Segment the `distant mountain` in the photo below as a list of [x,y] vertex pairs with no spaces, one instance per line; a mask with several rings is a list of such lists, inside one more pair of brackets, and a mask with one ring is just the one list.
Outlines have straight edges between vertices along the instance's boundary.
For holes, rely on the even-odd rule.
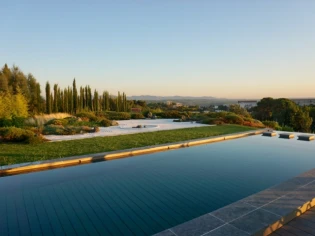
[[183,100],[181,99],[187,100],[204,99],[216,99],[215,97],[207,96],[196,97],[190,96],[159,96],[145,95],[142,95],[138,96],[133,96],[127,97],[128,99],[133,100],[157,101],[174,100]]
[[148,102],[148,103],[153,102],[164,102],[169,101],[182,103],[185,105],[192,105],[207,106],[211,105],[232,104],[238,101],[235,99],[218,98],[210,96],[202,96],[198,97],[188,96],[159,96],[145,95],[142,95],[138,96],[130,96],[126,98],[129,100],[142,100]]

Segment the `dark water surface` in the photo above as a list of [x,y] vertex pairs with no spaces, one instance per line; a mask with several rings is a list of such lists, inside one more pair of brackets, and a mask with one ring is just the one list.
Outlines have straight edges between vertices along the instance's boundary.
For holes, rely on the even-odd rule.
[[0,235],[111,235],[148,235],[156,233],[219,208],[250,195],[284,181],[308,170],[315,168],[315,142],[307,142],[258,136],[152,154],[98,163],[19,175],[0,178]]

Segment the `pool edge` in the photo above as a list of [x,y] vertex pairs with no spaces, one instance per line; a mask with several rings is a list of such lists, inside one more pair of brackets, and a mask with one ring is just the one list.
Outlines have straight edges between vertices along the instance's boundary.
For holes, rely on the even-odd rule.
[[159,145],[150,146],[138,148],[100,153],[90,154],[78,156],[66,157],[58,159],[47,160],[28,163],[23,163],[5,166],[1,166],[0,173],[0,177],[25,173],[65,167],[102,161],[106,161],[128,157],[141,155],[182,148],[193,146],[213,143],[228,140],[246,137],[254,135],[262,134],[266,129],[258,129],[260,130],[255,130],[236,133],[225,135],[213,136],[209,138],[196,139],[183,141],[174,143],[170,143]]

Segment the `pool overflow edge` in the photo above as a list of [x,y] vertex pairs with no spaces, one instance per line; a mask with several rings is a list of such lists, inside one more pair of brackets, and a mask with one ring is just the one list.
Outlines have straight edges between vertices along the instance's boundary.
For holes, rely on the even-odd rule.
[[228,140],[246,137],[254,135],[262,134],[266,130],[264,129],[249,131],[227,135],[214,136],[207,138],[197,139],[159,145],[123,150],[93,154],[55,159],[43,161],[27,163],[23,163],[5,166],[1,166],[0,173],[0,177],[19,174],[52,169],[85,164],[102,161],[106,161],[140,155],[176,149],[189,147],[193,146],[213,143]]

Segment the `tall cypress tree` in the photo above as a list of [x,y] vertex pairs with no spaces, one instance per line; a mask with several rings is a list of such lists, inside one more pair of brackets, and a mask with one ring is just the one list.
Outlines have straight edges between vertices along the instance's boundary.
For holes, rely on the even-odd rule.
[[50,93],[51,93],[50,90],[50,85],[48,81],[46,84],[45,92],[46,90],[46,113],[49,114],[50,114],[52,110],[51,107],[51,103],[50,98],[51,100]]
[[68,113],[69,113],[69,106],[68,95],[68,91],[66,87],[64,90],[64,111]]
[[56,84],[54,84],[54,93],[53,108],[53,112],[56,113],[58,112],[58,85]]
[[78,99],[77,100],[78,95],[76,85],[76,81],[74,77],[73,84],[73,109],[74,115],[77,111]]

